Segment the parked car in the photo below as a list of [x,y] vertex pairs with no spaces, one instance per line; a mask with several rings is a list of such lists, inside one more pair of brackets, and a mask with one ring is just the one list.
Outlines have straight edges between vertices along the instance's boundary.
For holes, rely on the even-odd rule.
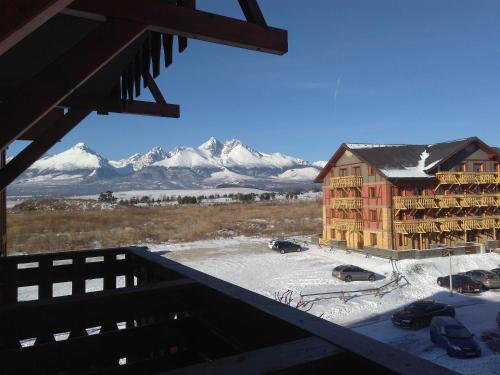
[[268,247],[271,249],[273,249],[273,246],[277,240],[278,241],[280,240],[273,239],[268,242]]
[[[459,293],[480,293],[483,288],[483,285],[475,281],[469,277],[465,275],[459,274],[455,274],[457,275],[452,275],[452,288]],[[449,288],[449,276],[437,277],[437,285],[444,287]]]
[[375,274],[372,272],[353,265],[341,265],[334,268],[332,272],[333,276],[345,281],[345,282],[358,281],[363,281],[367,280],[370,281],[374,281],[376,278]]
[[433,317],[438,316],[446,316],[455,317],[455,310],[453,306],[437,302],[433,300],[421,300],[408,305],[393,314],[391,320],[394,325],[405,328],[418,329],[429,325]]
[[486,289],[500,288],[500,277],[494,273],[490,271],[484,270],[473,270],[463,273],[468,276],[475,281],[481,283]]
[[477,357],[481,356],[481,350],[478,344],[473,337],[474,336],[464,325],[454,318],[450,317],[434,317],[431,322],[430,329],[430,338],[432,342],[446,349],[449,356],[454,357]]
[[490,271],[494,273],[498,276],[500,276],[500,268],[495,268]]
[[294,251],[298,252],[302,251],[302,247],[298,244],[294,243],[290,241],[283,241],[279,240],[281,241],[275,241],[273,245],[272,244],[272,249],[278,251],[282,254],[288,252],[294,252]]

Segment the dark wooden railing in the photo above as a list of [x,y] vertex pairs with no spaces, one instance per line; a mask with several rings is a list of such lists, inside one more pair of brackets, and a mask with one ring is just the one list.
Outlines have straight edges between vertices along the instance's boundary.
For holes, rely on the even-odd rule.
[[[301,373],[308,374],[325,373],[347,364],[353,372],[398,373],[417,374],[422,371],[435,374],[449,374],[448,370],[326,321],[151,253],[144,248],[115,248],[107,249],[6,257],[0,258],[0,374],[81,374],[86,373],[139,374],[173,373],[177,374],[218,373]],[[27,300],[22,288],[36,288],[29,291]]]

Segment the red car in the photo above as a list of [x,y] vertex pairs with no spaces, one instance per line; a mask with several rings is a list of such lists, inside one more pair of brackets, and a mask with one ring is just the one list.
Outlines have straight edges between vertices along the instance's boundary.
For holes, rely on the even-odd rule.
[[[459,293],[480,293],[483,289],[483,285],[480,283],[473,280],[469,277],[465,275],[459,275],[452,275],[452,288]],[[437,279],[437,285],[444,287],[449,288],[449,276],[444,276]]]

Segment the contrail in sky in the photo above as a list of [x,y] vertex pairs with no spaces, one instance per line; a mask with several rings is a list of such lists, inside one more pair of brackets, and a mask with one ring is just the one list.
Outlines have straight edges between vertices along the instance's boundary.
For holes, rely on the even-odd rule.
[[334,91],[333,106],[333,110],[335,110],[336,102],[338,94],[339,94],[341,82],[342,80],[343,74],[341,73],[338,77],[336,82],[336,86]]

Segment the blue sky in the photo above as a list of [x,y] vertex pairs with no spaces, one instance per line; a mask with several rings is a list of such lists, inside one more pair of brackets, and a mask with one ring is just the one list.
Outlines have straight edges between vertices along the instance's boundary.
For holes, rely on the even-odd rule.
[[[181,104],[181,119],[170,119],[119,115],[91,116],[52,149],[51,153],[60,152],[81,140],[108,158],[116,159],[160,145],[167,150],[179,145],[196,146],[212,136],[222,140],[236,138],[261,151],[285,153],[312,161],[328,159],[341,142],[404,143],[430,143],[476,135],[491,145],[500,146],[500,1],[424,0],[341,0],[259,0],[268,24],[289,30],[289,52],[283,57],[190,40],[188,48],[182,55],[175,54],[173,66],[162,70],[158,83],[168,102]],[[243,18],[236,0],[197,0],[200,9]],[[9,153],[15,153],[20,147],[14,144]]]

